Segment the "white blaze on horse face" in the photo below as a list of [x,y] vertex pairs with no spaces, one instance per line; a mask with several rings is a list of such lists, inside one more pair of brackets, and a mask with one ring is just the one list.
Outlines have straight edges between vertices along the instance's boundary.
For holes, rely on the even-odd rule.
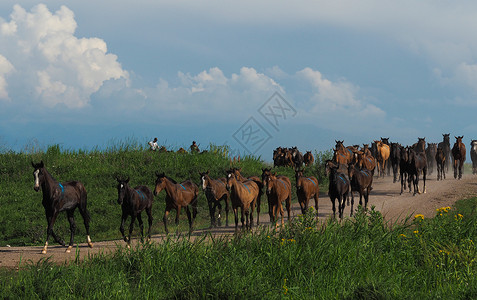
[[39,188],[39,170],[35,170],[34,173],[34,186],[35,188]]
[[204,191],[206,188],[205,176],[202,176],[201,180],[202,178],[202,184]]
[[120,189],[123,189],[124,187],[124,185],[122,184],[120,184]]

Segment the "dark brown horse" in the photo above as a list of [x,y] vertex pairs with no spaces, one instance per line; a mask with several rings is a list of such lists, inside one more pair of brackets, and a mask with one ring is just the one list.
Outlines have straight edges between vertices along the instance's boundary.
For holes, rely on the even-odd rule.
[[238,209],[241,208],[241,215],[242,229],[246,228],[251,229],[253,225],[253,211],[258,197],[259,191],[258,185],[252,180],[248,180],[243,182],[238,179],[235,173],[235,170],[227,170],[227,188],[230,193],[232,208],[234,212],[235,220],[235,230],[238,231]]
[[338,208],[339,218],[342,219],[343,217],[344,209],[346,205],[346,200],[350,201],[348,197],[350,188],[350,183],[348,178],[346,174],[339,171],[339,167],[333,164],[329,160],[326,163],[326,172],[329,177],[329,189],[328,193],[332,204],[333,217],[336,218],[336,211],[335,204],[336,198],[338,201]]
[[46,255],[50,235],[52,235],[55,241],[64,246],[65,242],[58,236],[54,233],[53,226],[59,213],[66,210],[71,232],[69,245],[66,252],[70,252],[73,246],[74,238],[74,234],[76,230],[76,226],[74,218],[74,212],[77,207],[83,219],[86,230],[88,247],[94,247],[91,241],[89,229],[90,215],[87,209],[87,193],[83,184],[78,181],[71,181],[60,183],[54,179],[52,175],[45,169],[43,161],[37,164],[31,162],[34,169],[34,190],[38,192],[41,188],[43,195],[43,199],[42,203],[44,207],[48,226],[46,241],[42,253]]
[[390,156],[389,160],[392,167],[393,173],[393,183],[397,182],[398,180],[399,164],[400,166],[401,150],[402,146],[400,144],[396,143],[391,143]]
[[[209,170],[206,172],[199,173],[201,180],[201,185],[205,193],[208,203],[211,222],[211,227],[221,226],[221,216],[222,208],[221,201],[225,202],[226,226],[228,226],[229,202],[229,193],[226,188],[226,179],[224,178],[213,179],[209,177]],[[218,206],[218,215],[216,219],[215,213]]]
[[310,152],[312,151],[307,151],[304,156],[304,162],[305,166],[309,166],[313,165],[314,161],[314,157],[312,153]]
[[366,169],[361,169],[354,165],[349,165],[348,170],[348,174],[350,182],[351,190],[351,216],[353,212],[354,197],[352,192],[358,192],[360,197],[359,205],[363,205],[362,201],[363,195],[365,201],[364,206],[366,210],[369,198],[369,194],[372,189],[373,177],[373,173]]
[[470,154],[473,166],[472,168],[473,170],[473,174],[477,174],[477,140],[472,140],[470,144],[471,148],[470,150]]
[[309,200],[313,198],[315,203],[316,214],[318,217],[318,210],[319,188],[318,181],[315,176],[305,177],[304,174],[304,170],[302,169],[295,170],[296,187],[296,191],[298,202],[299,202],[302,214],[305,214],[308,209]]
[[406,182],[410,193],[411,191],[410,181],[408,181],[410,165],[409,156],[408,150],[409,152],[409,147],[401,147],[400,154],[400,161],[399,165],[400,173],[401,190],[400,194],[402,194],[405,189],[406,191]]
[[263,181],[266,188],[266,192],[268,200],[269,206],[269,210],[272,224],[276,224],[278,216],[278,213],[280,213],[281,219],[281,225],[285,224],[284,223],[283,216],[284,213],[283,208],[283,201],[285,204],[287,211],[288,220],[290,221],[291,203],[291,183],[289,178],[282,175],[276,176],[276,173],[267,173],[267,175],[263,176]]
[[437,143],[428,143],[427,146],[426,150],[426,154],[428,166],[428,175],[431,175],[434,170],[435,158],[437,150]]
[[242,176],[241,172],[241,168],[234,168],[232,169],[238,180],[242,182],[251,181],[255,182],[258,188],[259,189],[257,198],[255,204],[257,211],[257,225],[259,225],[260,221],[260,215],[261,199],[263,192],[263,180],[262,180],[257,176],[253,175],[246,178]]
[[[118,202],[122,208],[122,216],[121,220],[120,231],[125,242],[127,242],[127,247],[130,247],[131,236],[136,218],[138,219],[141,235],[141,241],[143,241],[143,223],[141,215],[142,211],[146,211],[148,218],[148,229],[147,238],[149,241],[153,219],[152,214],[153,195],[151,191],[148,187],[143,185],[134,187],[134,189],[128,186],[129,181],[129,177],[126,179],[121,179],[117,178]],[[124,227],[125,222],[129,215],[131,216],[131,220],[128,237],[125,236]]]
[[438,142],[438,147],[442,148],[445,158],[445,172],[448,172],[449,168],[449,163],[451,159],[450,137],[450,134],[442,134],[443,136],[443,141],[439,143]]
[[[452,149],[452,154],[454,162],[453,166],[454,168],[454,178],[462,179],[463,169],[464,163],[466,159],[466,149],[464,143],[462,142],[463,136],[457,136],[459,137],[455,137],[456,141]],[[457,172],[458,170],[458,174],[457,176]]]
[[[175,224],[178,225],[181,208],[185,207],[189,223],[189,231],[192,232],[193,228],[193,222],[197,214],[198,190],[199,192],[197,185],[190,180],[186,180],[180,183],[165,175],[164,172],[160,174],[156,172],[156,180],[154,192],[154,195],[158,195],[162,190],[166,190],[166,195],[165,199],[166,205],[163,221],[166,234],[169,233],[167,226],[167,218],[171,210],[175,208],[176,212]],[[189,206],[193,209],[191,213]]]
[[420,194],[419,183],[419,177],[422,172],[424,186],[423,187],[423,193],[426,193],[426,187],[427,165],[427,160],[425,152],[416,152],[413,148],[409,148],[408,152],[409,158],[408,178],[408,182],[412,181],[414,189],[414,196],[416,193]]
[[446,157],[442,148],[440,147],[438,147],[436,151],[435,160],[436,160],[437,172],[437,180],[441,180],[445,179],[445,165]]

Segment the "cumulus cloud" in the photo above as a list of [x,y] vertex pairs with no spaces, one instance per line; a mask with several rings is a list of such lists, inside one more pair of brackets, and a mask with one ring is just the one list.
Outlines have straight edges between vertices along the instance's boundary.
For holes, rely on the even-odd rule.
[[[73,12],[65,6],[53,13],[43,3],[33,7],[29,13],[19,5],[15,5],[8,21],[0,19],[0,99],[8,94],[9,78],[16,81],[16,86],[28,92],[28,96],[17,91],[18,96],[14,101],[22,101],[33,96],[33,100],[50,107],[61,103],[70,108],[79,108],[89,104],[91,95],[99,90],[105,81],[129,77],[128,72],[122,69],[117,56],[108,52],[107,45],[101,38],[79,38],[74,35],[77,27]],[[14,68],[16,76],[5,77],[6,73],[11,72]]]

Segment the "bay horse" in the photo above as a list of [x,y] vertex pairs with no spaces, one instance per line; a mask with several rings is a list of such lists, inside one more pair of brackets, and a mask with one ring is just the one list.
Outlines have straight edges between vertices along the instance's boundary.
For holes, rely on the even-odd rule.
[[303,169],[295,169],[296,188],[296,192],[298,201],[299,202],[302,214],[305,214],[308,209],[309,200],[313,198],[315,203],[316,216],[318,216],[318,210],[319,188],[319,184],[317,178],[313,176],[305,177]]
[[352,162],[357,164],[360,168],[364,168],[370,171],[374,176],[374,171],[376,167],[376,162],[375,158],[371,155],[369,149],[367,149],[367,152],[359,151],[355,154],[355,160]]
[[89,248],[93,247],[90,236],[89,225],[90,219],[90,215],[87,209],[87,192],[83,184],[78,181],[71,181],[59,183],[46,169],[42,160],[39,164],[31,162],[33,168],[34,184],[34,189],[37,193],[41,188],[43,196],[42,204],[44,208],[48,226],[46,240],[42,253],[46,255],[50,234],[60,245],[65,246],[65,242],[58,236],[54,233],[53,226],[59,213],[63,211],[66,211],[70,227],[70,241],[68,246],[66,252],[70,253],[73,246],[74,236],[76,229],[76,224],[74,218],[74,212],[77,207],[83,219],[87,237],[87,241]]
[[445,165],[446,157],[442,148],[438,146],[435,157],[437,169],[437,180],[441,180],[445,179]]
[[232,208],[234,212],[235,220],[235,231],[239,230],[238,229],[238,209],[241,208],[241,215],[242,229],[246,228],[251,229],[253,225],[253,210],[259,194],[259,188],[256,182],[249,180],[243,182],[238,179],[235,173],[235,170],[231,169],[226,171],[227,177],[227,190],[229,191],[231,200]]
[[345,147],[343,143],[345,141],[341,141],[335,140],[336,143],[334,151],[334,155],[333,160],[338,163],[341,164],[346,164],[346,165],[352,162],[354,155],[352,147]]
[[[153,195],[151,191],[147,186],[141,185],[132,188],[128,186],[129,180],[129,176],[127,179],[116,178],[118,183],[117,187],[118,195],[117,203],[121,205],[122,209],[122,213],[120,231],[124,240],[127,244],[128,249],[130,246],[131,236],[136,218],[138,219],[141,235],[141,241],[143,241],[143,223],[141,215],[142,211],[146,211],[148,218],[148,229],[147,238],[149,241],[151,231],[153,218],[152,213]],[[129,215],[131,216],[131,220],[128,237],[125,236],[124,227],[125,222]]]
[[[226,188],[226,178],[211,179],[209,175],[209,170],[206,172],[199,173],[201,180],[201,186],[205,193],[208,203],[211,222],[211,227],[221,226],[221,216],[222,208],[221,201],[225,202],[226,226],[230,225],[228,221],[229,207],[229,193]],[[218,215],[216,219],[215,213],[218,206]]]
[[393,183],[397,182],[398,180],[399,164],[400,166],[401,150],[402,146],[398,143],[391,143],[390,155],[389,159],[392,167],[393,173]]
[[418,136],[418,142],[412,145],[412,148],[417,152],[426,152],[426,144],[425,137],[423,138],[419,138]]
[[473,166],[472,168],[473,170],[473,174],[477,174],[477,140],[472,140],[470,144],[471,148],[470,149],[470,154]]
[[[456,141],[452,149],[453,162],[454,172],[454,178],[462,179],[460,178],[462,178],[464,163],[466,159],[466,149],[464,143],[462,142],[463,136],[457,136],[459,137],[455,137]],[[458,170],[458,174],[457,176],[457,172]]]
[[260,210],[261,204],[261,198],[263,194],[263,180],[261,179],[257,176],[253,175],[246,178],[242,176],[241,172],[241,168],[234,168],[232,169],[238,180],[242,182],[251,181],[255,182],[258,188],[259,189],[257,198],[255,203],[254,206],[256,206],[257,212],[257,225],[259,225],[260,221],[260,214],[261,208]]
[[264,176],[264,185],[266,188],[266,192],[268,200],[269,206],[269,210],[271,214],[271,222],[277,226],[276,221],[277,223],[278,213],[280,213],[281,219],[281,225],[285,224],[284,223],[283,216],[284,212],[283,207],[283,203],[284,201],[287,211],[288,221],[290,221],[291,203],[291,182],[289,178],[285,176],[281,175],[276,176],[276,173],[270,173]]
[[344,209],[346,205],[346,200],[350,201],[348,197],[350,188],[350,183],[348,178],[346,174],[339,171],[339,166],[334,165],[327,160],[326,167],[326,172],[329,177],[329,188],[328,192],[332,205],[333,217],[336,218],[336,214],[335,201],[338,200],[338,208],[339,218],[342,219],[343,217]]
[[385,173],[386,167],[387,162],[390,155],[390,147],[382,142],[383,141],[374,141],[376,145],[377,149],[377,158],[378,172],[378,176],[384,177]]
[[427,146],[426,150],[426,154],[428,165],[428,175],[431,175],[434,169],[435,158],[437,150],[437,143],[428,143]]
[[449,168],[449,164],[451,157],[450,138],[450,134],[442,134],[443,136],[443,141],[439,143],[438,142],[438,147],[442,148],[443,153],[445,157],[445,172],[448,172]]
[[409,148],[408,155],[409,153],[409,162],[408,177],[408,181],[413,183],[414,191],[414,196],[416,193],[421,194],[419,187],[419,177],[422,172],[424,185],[423,189],[423,193],[426,193],[426,187],[427,165],[427,160],[425,152],[416,152],[413,148]]
[[362,201],[363,195],[365,201],[364,206],[365,210],[367,208],[367,204],[369,199],[369,194],[372,189],[373,177],[373,173],[366,169],[361,169],[354,165],[350,164],[348,168],[348,176],[350,181],[351,193],[351,215],[352,217],[354,200],[353,192],[358,192],[360,197],[359,205],[363,205]]
[[312,153],[310,152],[312,151],[307,151],[304,156],[304,162],[305,166],[309,166],[313,165],[314,161],[314,157]]
[[[166,205],[163,220],[166,234],[169,233],[167,226],[167,217],[172,209],[176,210],[175,224],[178,225],[181,208],[185,206],[189,224],[189,232],[193,232],[193,222],[197,215],[198,195],[198,188],[196,184],[190,180],[186,180],[180,183],[178,183],[173,179],[167,176],[163,173],[156,172],[156,180],[155,184],[154,195],[156,196],[163,190],[167,191],[165,199]],[[192,213],[190,208],[192,208]]]

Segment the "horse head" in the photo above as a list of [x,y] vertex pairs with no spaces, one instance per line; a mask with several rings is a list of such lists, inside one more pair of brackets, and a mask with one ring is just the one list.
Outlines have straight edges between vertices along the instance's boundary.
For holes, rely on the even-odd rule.
[[121,179],[117,177],[116,179],[118,183],[117,187],[118,193],[118,201],[117,199],[118,204],[122,205],[126,191],[128,187],[128,184],[130,179],[129,177],[126,179]]
[[42,160],[41,161],[40,163],[33,163],[33,161],[31,161],[31,164],[34,169],[33,175],[34,177],[34,189],[37,193],[40,189],[41,183],[44,179],[43,174],[44,176],[43,168],[44,170],[44,164]]
[[160,173],[159,174],[156,170],[156,180],[155,184],[154,195],[157,196],[165,187],[165,181],[166,177],[164,172]]

